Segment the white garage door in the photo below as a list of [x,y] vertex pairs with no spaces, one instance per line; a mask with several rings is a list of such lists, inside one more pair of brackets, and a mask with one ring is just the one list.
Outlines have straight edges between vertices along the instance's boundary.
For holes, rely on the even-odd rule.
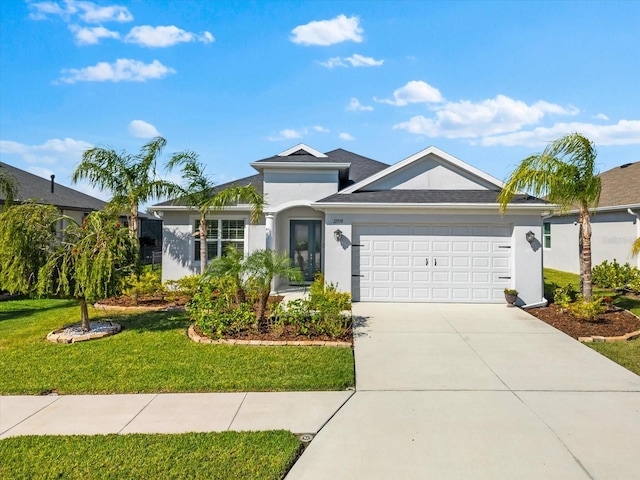
[[354,232],[352,262],[352,289],[354,300],[394,302],[464,302],[483,303],[504,302],[504,288],[511,286],[511,227],[503,225],[430,225],[418,226],[396,225],[355,225]]

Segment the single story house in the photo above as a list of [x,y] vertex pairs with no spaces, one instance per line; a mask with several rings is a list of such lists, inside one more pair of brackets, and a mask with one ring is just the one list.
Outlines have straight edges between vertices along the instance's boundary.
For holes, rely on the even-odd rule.
[[[306,280],[311,281],[316,272],[323,272],[327,282],[337,283],[339,290],[351,292],[354,301],[503,303],[505,287],[519,290],[518,304],[531,306],[543,303],[542,250],[542,213],[550,208],[545,201],[525,195],[515,197],[504,216],[500,214],[497,198],[503,186],[501,181],[434,147],[427,148],[391,166],[342,149],[322,153],[302,143],[279,154],[250,163],[259,173],[232,183],[252,184],[266,196],[265,218],[257,225],[249,224],[249,211],[246,205],[232,206],[209,219],[209,259],[217,257],[229,242],[246,252],[266,248],[289,252],[292,263],[300,266]],[[163,280],[174,279],[199,272],[199,240],[196,236],[198,211],[180,200],[172,200],[149,207],[163,218]]]
[[[20,203],[27,200],[31,200],[41,203],[55,205],[62,215],[73,218],[76,222],[80,223],[86,215],[93,211],[103,210],[106,205],[104,201],[55,182],[55,175],[51,175],[50,180],[38,176],[8,164],[0,162],[0,170],[14,178],[17,184],[17,193],[14,203]],[[152,263],[154,251],[160,252],[162,241],[162,221],[140,212],[139,234],[141,245],[141,255],[144,263]],[[4,206],[5,201],[4,194],[0,191],[0,206]],[[59,232],[64,227],[62,219],[57,226]],[[122,216],[122,225],[127,225],[126,217]]]
[[[622,264],[629,262],[633,266],[640,267],[640,256],[631,257],[631,245],[640,235],[640,162],[633,162],[611,169],[600,174],[601,182],[601,193],[598,206],[591,210],[592,236],[592,265],[598,265],[605,260],[610,261],[615,259]],[[543,262],[545,267],[579,274],[579,229],[577,211],[573,210],[562,213],[557,213],[543,219]]]

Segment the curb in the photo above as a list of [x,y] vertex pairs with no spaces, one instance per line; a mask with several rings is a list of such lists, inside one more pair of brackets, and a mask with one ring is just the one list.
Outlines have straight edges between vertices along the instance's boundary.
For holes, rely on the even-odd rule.
[[350,348],[353,346],[350,342],[334,341],[284,341],[262,340],[247,340],[225,339],[215,340],[198,334],[195,330],[193,325],[190,325],[187,333],[189,338],[193,341],[198,343],[224,345],[238,345],[261,346],[308,346]]

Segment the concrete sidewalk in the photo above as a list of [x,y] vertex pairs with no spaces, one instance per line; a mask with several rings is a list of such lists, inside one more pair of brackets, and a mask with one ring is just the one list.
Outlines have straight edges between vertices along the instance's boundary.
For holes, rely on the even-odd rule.
[[550,480],[593,479],[630,480],[640,478],[637,461],[640,442],[640,377],[524,312],[498,305],[422,304],[354,304],[354,313],[365,318],[355,335],[356,393],[317,435],[287,476],[287,480],[348,479],[461,479]]
[[339,392],[205,393],[170,394],[88,395],[58,396],[0,396],[0,438],[21,435],[57,434],[162,433],[204,432],[233,430],[238,431],[284,429],[298,434],[305,433],[316,434],[354,392]]

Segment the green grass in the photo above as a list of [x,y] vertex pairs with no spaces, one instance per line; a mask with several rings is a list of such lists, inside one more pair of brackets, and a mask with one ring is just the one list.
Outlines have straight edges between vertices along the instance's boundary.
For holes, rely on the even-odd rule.
[[[637,339],[624,342],[598,343],[590,343],[586,344],[591,348],[640,376],[640,338]],[[635,315],[640,316],[640,300],[627,296],[621,295],[614,291],[598,288],[594,288],[594,294],[611,296],[615,305],[633,312]],[[580,283],[578,275],[551,269],[544,269],[545,287],[545,291],[547,291],[551,282],[561,286],[571,283],[578,290]]]
[[[74,301],[48,300],[14,300],[0,303],[0,394],[39,394],[51,391],[67,394],[254,391],[343,390],[354,385],[354,363],[352,349],[324,347],[259,347],[197,344],[187,337],[188,317],[183,313],[151,313],[109,316],[123,326],[123,331],[111,337],[73,344],[53,344],[45,340],[47,333],[69,323],[78,322],[80,309]],[[92,310],[92,318],[105,315]]]
[[153,434],[75,436],[34,436],[16,437],[0,440],[0,478],[5,479],[146,479],[282,479],[299,454],[301,444],[293,434],[282,431],[250,432],[192,433],[175,435]]

